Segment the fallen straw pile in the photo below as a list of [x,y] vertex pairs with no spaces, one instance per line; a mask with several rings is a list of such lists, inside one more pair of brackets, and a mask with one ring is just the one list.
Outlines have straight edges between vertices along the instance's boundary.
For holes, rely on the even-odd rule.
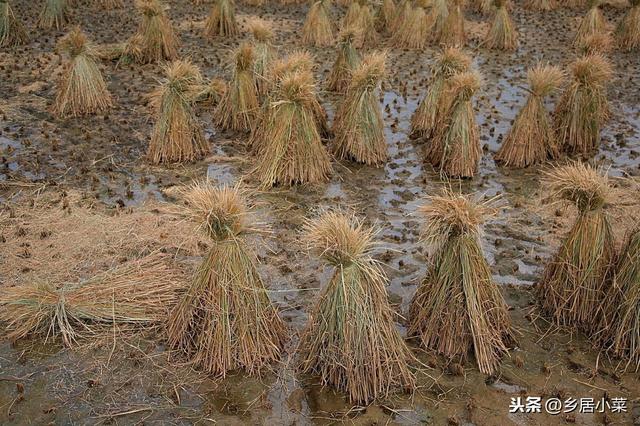
[[439,106],[443,104],[442,96],[446,89],[448,84],[448,80],[456,74],[467,71],[471,63],[471,58],[458,48],[446,48],[438,55],[436,63],[432,72],[432,77],[425,96],[411,118],[411,137],[417,138],[422,137],[426,138],[431,137],[434,133],[436,128],[436,124],[439,120]]
[[615,35],[621,48],[626,51],[631,51],[640,48],[640,0],[630,0],[631,8],[626,13],[616,28]]
[[279,184],[288,185],[303,183],[314,183],[327,181],[332,170],[329,156],[322,142],[314,111],[315,94],[312,75],[306,69],[286,73],[279,81],[270,98],[269,113],[265,115],[261,121],[260,140],[255,142],[258,158],[258,163],[254,173],[263,187],[271,187]]
[[562,95],[556,107],[554,114],[554,124],[562,149],[568,153],[586,155],[592,153],[600,145],[600,129],[609,116],[609,109],[606,94],[606,84],[612,76],[612,69],[610,63],[604,56],[597,54],[583,56],[575,60],[571,65],[572,80]]
[[340,41],[338,47],[338,53],[330,74],[328,80],[328,90],[336,92],[344,93],[349,85],[353,71],[360,65],[361,61],[360,55],[354,46],[354,42],[359,36],[359,32],[353,28],[348,28],[340,32]]
[[242,369],[251,374],[258,374],[268,365],[279,359],[286,336],[285,326],[271,302],[264,284],[257,270],[258,260],[249,240],[250,236],[264,232],[264,225],[256,222],[251,208],[247,203],[247,193],[238,187],[214,187],[208,182],[193,184],[185,193],[186,215],[200,224],[200,229],[210,237],[212,245],[193,278],[192,284],[169,317],[168,332],[169,345],[187,357],[195,367],[214,375],[223,377],[231,370]]
[[507,306],[497,285],[493,282],[490,269],[484,257],[479,239],[481,223],[497,212],[491,205],[492,200],[477,203],[471,197],[447,191],[443,194],[429,197],[428,203],[420,208],[419,212],[424,218],[425,224],[422,231],[422,240],[432,248],[431,259],[427,274],[411,302],[408,335],[416,337],[425,348],[435,351],[447,357],[449,362],[464,362],[469,352],[473,350],[479,370],[486,375],[495,373],[513,338]]
[[215,0],[210,13],[206,21],[204,33],[205,37],[213,38],[217,36],[226,37],[230,37],[238,35],[239,31],[235,16],[235,5],[234,0]]
[[330,0],[318,0],[313,3],[307,15],[303,28],[302,41],[309,46],[322,47],[334,45],[334,25],[331,19],[330,8]]
[[439,114],[440,121],[436,126],[436,132],[431,143],[427,147],[426,158],[435,167],[439,168],[440,173],[449,177],[470,178],[474,175],[482,153],[480,145],[479,132],[472,103],[473,96],[481,86],[481,76],[476,70],[455,74],[450,80],[449,86],[442,96],[443,103],[440,107]]
[[259,111],[259,104],[255,73],[254,72],[255,60],[255,50],[251,44],[243,42],[234,54],[235,66],[232,79],[227,90],[214,114],[214,124],[222,129],[226,129],[247,132],[251,131]]
[[483,45],[489,49],[506,50],[515,50],[518,46],[518,34],[513,21],[510,16],[506,6],[506,0],[494,0],[493,2],[496,8],[494,19],[486,34]]
[[415,378],[407,365],[414,358],[396,328],[393,320],[394,314],[389,304],[385,288],[386,277],[379,263],[371,257],[375,232],[352,214],[328,212],[306,224],[306,240],[309,246],[335,269],[333,276],[322,292],[303,332],[298,348],[301,360],[300,369],[302,373],[319,375],[323,385],[330,385],[348,394],[350,400],[355,403],[366,404],[377,398],[386,398],[395,387],[413,391],[416,386]]
[[640,229],[636,228],[628,237],[620,255],[615,269],[613,283],[608,293],[601,317],[601,323],[598,329],[598,340],[601,346],[608,350],[615,356],[626,360],[623,370],[630,368],[638,372],[640,368]]
[[154,63],[174,60],[178,55],[177,48],[179,42],[171,23],[166,15],[164,5],[158,0],[135,0],[135,6],[142,16],[137,32],[131,37],[125,45],[123,54],[121,60],[128,61],[134,61],[138,63]]
[[61,337],[64,343],[69,346],[74,345],[82,337],[94,336],[102,331],[111,330],[117,324],[158,325],[165,320],[170,308],[176,301],[183,286],[171,266],[170,255],[153,254],[137,260],[133,260],[115,268],[78,282],[57,284],[44,280],[22,284],[3,289],[0,295],[0,321],[6,325],[5,338],[14,340],[30,336],[42,336],[46,339]]
[[148,159],[154,164],[180,162],[190,162],[201,158],[209,151],[202,127],[193,110],[193,104],[201,88],[202,78],[198,67],[187,61],[177,60],[165,67],[166,78],[162,83],[151,95],[151,104],[156,114],[156,120],[147,154]]
[[54,28],[57,30],[61,29],[63,26],[69,22],[69,6],[67,0],[45,0],[43,9],[39,16],[37,24],[39,28],[46,29],[50,29]]
[[59,48],[67,54],[70,60],[66,65],[56,88],[56,97],[54,107],[54,114],[59,117],[76,116],[87,114],[93,114],[107,111],[112,105],[112,99],[98,66],[93,49],[79,27],[75,27],[59,41]]
[[559,151],[558,143],[549,112],[545,109],[544,98],[558,89],[564,78],[563,71],[558,67],[549,65],[539,64],[528,71],[529,91],[529,97],[524,107],[521,109],[495,157],[495,161],[505,166],[510,167],[522,168],[541,163],[558,157]]
[[575,327],[587,333],[595,332],[609,283],[611,267],[615,259],[615,249],[614,238],[608,216],[605,208],[612,189],[609,185],[607,177],[602,171],[581,163],[575,163],[560,167],[546,173],[545,184],[551,191],[554,199],[565,200],[576,206],[578,210],[578,218],[565,238],[556,254],[548,263],[541,279],[536,288],[536,293],[542,309],[556,325]]
[[387,158],[387,149],[384,131],[384,125],[378,92],[380,83],[385,74],[385,68],[386,54],[373,52],[364,57],[360,66],[354,71],[344,99],[336,112],[336,117],[334,121],[334,138],[332,149],[338,159],[350,159],[369,165],[381,165]]
[[574,45],[579,47],[584,42],[584,38],[590,35],[606,31],[606,24],[602,12],[599,7],[601,0],[589,0],[589,9],[587,13],[583,18],[579,26],[574,39]]
[[25,43],[28,39],[28,37],[25,29],[21,22],[17,19],[11,7],[9,0],[0,0],[0,47],[11,46],[16,46]]

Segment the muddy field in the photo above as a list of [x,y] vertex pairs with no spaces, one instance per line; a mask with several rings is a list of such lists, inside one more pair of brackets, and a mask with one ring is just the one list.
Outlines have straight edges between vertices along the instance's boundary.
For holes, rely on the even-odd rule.
[[[469,50],[486,81],[475,102],[484,154],[477,177],[459,184],[463,191],[502,196],[504,210],[484,228],[484,249],[495,278],[501,285],[518,335],[518,344],[504,360],[498,377],[484,377],[471,359],[460,372],[432,354],[420,353],[419,389],[414,395],[402,395],[364,407],[352,407],[341,395],[319,387],[316,378],[295,375],[295,358],[291,355],[264,378],[250,378],[239,374],[213,381],[170,359],[160,337],[151,331],[124,339],[118,338],[69,350],[54,342],[28,341],[0,343],[0,424],[330,424],[343,421],[358,424],[450,424],[455,425],[640,424],[640,382],[636,373],[616,374],[616,362],[597,352],[583,336],[551,328],[536,316],[530,289],[573,219],[575,210],[541,205],[540,168],[518,171],[497,168],[492,159],[526,95],[526,69],[540,60],[565,65],[576,57],[570,41],[582,10],[563,9],[543,14],[524,10],[517,1],[512,14],[520,33],[521,48],[514,54],[477,49],[473,39]],[[146,97],[162,76],[161,66],[104,64],[103,69],[116,105],[108,115],[57,121],[50,112],[62,63],[54,44],[64,31],[31,30],[29,45],[0,51],[0,263],[18,255],[7,247],[38,247],[49,243],[41,236],[60,231],[30,220],[29,210],[60,212],[68,197],[73,208],[91,207],[95,214],[112,215],[132,210],[152,217],[162,215],[162,204],[174,202],[172,187],[206,176],[219,183],[235,183],[254,166],[245,149],[246,135],[218,132],[211,124],[211,111],[199,110],[213,154],[199,163],[167,167],[151,167],[144,159],[153,123]],[[323,206],[349,205],[381,228],[377,258],[384,261],[390,279],[389,296],[398,313],[399,328],[426,266],[425,252],[418,242],[419,220],[412,215],[422,198],[444,186],[434,169],[422,162],[422,146],[408,138],[409,120],[423,94],[436,49],[431,46],[423,51],[390,49],[389,76],[381,93],[390,159],[381,169],[335,162],[331,183],[263,192],[258,197],[266,202],[262,212],[275,230],[260,252],[262,275],[291,331],[293,349],[318,289],[328,281],[330,271],[300,246],[298,235],[303,219]],[[640,171],[640,54],[613,52],[616,75],[609,88],[612,110],[595,163],[610,166],[611,175],[632,177],[623,185],[633,191]],[[230,50],[248,35],[220,41],[206,40],[200,35],[210,4],[194,6],[190,0],[171,0],[169,14],[181,38],[180,56],[192,58],[206,76],[229,78]],[[548,397],[627,397],[630,401],[627,414],[508,415],[509,398],[526,395]],[[137,18],[129,0],[125,10],[105,11],[83,6],[74,9],[72,22],[79,23],[95,43],[122,42],[136,30]],[[273,24],[280,53],[300,48],[300,32],[308,5],[252,7],[241,3],[237,5],[239,22],[254,14]],[[52,273],[36,262],[0,279],[0,286],[14,285]],[[317,81],[322,89],[335,55],[334,48],[310,49],[315,56]],[[13,1],[17,15],[33,29],[40,7],[27,0]],[[482,35],[484,18],[467,12],[469,33]],[[617,22],[623,14],[622,5],[606,5],[602,8],[609,23]],[[621,214],[615,215],[617,234],[622,235],[637,218]],[[323,103],[331,119],[338,98],[321,92]],[[192,271],[198,255],[181,261],[186,273]],[[86,238],[103,238],[104,228]],[[334,16],[342,16],[345,11],[334,6]]]

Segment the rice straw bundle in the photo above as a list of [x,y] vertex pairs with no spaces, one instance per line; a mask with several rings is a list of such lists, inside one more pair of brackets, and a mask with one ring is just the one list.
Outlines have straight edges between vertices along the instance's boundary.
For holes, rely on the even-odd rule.
[[403,27],[410,18],[412,14],[413,8],[412,3],[408,0],[403,0],[399,5],[396,10],[396,14],[391,22],[390,32],[392,35]]
[[550,11],[556,9],[558,6],[558,0],[526,0],[524,3],[524,7],[527,9],[537,11]]
[[366,4],[361,7],[360,12],[359,29],[362,36],[358,39],[362,41],[362,45],[374,46],[378,43],[379,39],[379,35],[376,30],[375,21],[375,17],[372,10],[371,6]]
[[189,162],[199,159],[209,151],[202,127],[193,110],[193,104],[200,88],[202,79],[198,67],[187,61],[177,60],[165,67],[166,79],[151,95],[152,105],[156,115],[156,120],[147,154],[148,158],[154,164],[177,162]]
[[68,56],[70,60],[65,66],[56,88],[56,97],[54,107],[54,114],[60,118],[105,112],[112,106],[112,99],[97,63],[94,52],[86,37],[78,27],[74,27],[69,33],[60,39],[59,46]]
[[353,403],[366,404],[378,398],[386,398],[395,387],[413,391],[417,385],[408,363],[415,359],[399,334],[393,321],[394,313],[389,304],[385,287],[387,279],[379,263],[371,257],[375,232],[352,214],[337,212],[327,212],[305,225],[306,239],[309,246],[335,269],[333,276],[322,292],[303,332],[298,349],[301,360],[300,368],[303,374],[319,374],[323,385],[328,385],[346,393]]
[[383,33],[392,33],[393,20],[397,13],[397,9],[394,0],[383,0],[381,5],[376,16],[376,31]]
[[411,137],[429,137],[433,135],[439,118],[438,116],[439,106],[443,104],[442,97],[447,85],[447,81],[457,73],[465,72],[469,69],[471,62],[471,58],[458,48],[451,47],[443,50],[438,57],[432,73],[432,77],[425,96],[411,118]]
[[337,56],[328,79],[328,90],[343,93],[346,91],[348,85],[351,80],[351,76],[354,70],[360,65],[361,59],[360,55],[354,46],[354,42],[359,36],[359,32],[353,28],[347,28],[340,33],[340,39]]
[[360,21],[361,9],[360,4],[356,1],[352,1],[349,6],[347,11],[341,22],[341,27],[343,28],[354,27],[359,28]]
[[626,13],[616,28],[615,34],[618,42],[621,48],[626,51],[631,51],[640,47],[640,0],[630,0],[631,8]]
[[414,49],[422,49],[426,46],[429,29],[427,25],[427,17],[423,8],[417,7],[411,13],[403,25],[398,28],[390,39],[391,44],[396,47]]
[[541,280],[536,287],[536,293],[542,309],[556,325],[575,327],[589,333],[595,330],[609,284],[611,266],[615,260],[615,243],[608,215],[605,208],[612,189],[604,172],[587,165],[578,162],[547,172],[544,183],[552,192],[552,196],[559,200],[566,200],[578,208],[578,218],[562,243],[558,251],[546,266]]
[[45,340],[60,337],[65,345],[72,346],[81,338],[113,330],[114,324],[134,324],[140,326],[158,325],[165,320],[170,307],[175,304],[183,287],[177,275],[170,266],[170,256],[162,255],[156,253],[136,260],[130,261],[110,270],[77,282],[54,283],[43,280],[3,289],[0,295],[0,322],[6,323],[5,334],[6,339],[14,340],[35,335],[44,336]]
[[221,101],[225,95],[228,88],[227,83],[223,80],[219,78],[213,78],[201,86],[195,96],[195,102],[202,103],[211,106],[217,106]]
[[313,110],[315,96],[312,77],[309,71],[298,71],[284,75],[272,96],[269,111],[262,124],[261,141],[258,142],[258,164],[254,172],[264,188],[276,185],[290,185],[302,183],[314,183],[327,181],[331,172],[330,158],[321,140]]
[[571,66],[572,76],[572,81],[565,90],[557,106],[554,114],[555,124],[560,144],[566,152],[576,154],[588,154],[598,148],[600,141],[600,128],[607,119],[609,114],[608,102],[606,96],[606,83],[612,76],[611,65],[603,55],[596,54],[582,57],[575,60]]
[[419,209],[425,224],[422,231],[422,241],[432,249],[431,259],[425,279],[418,288],[411,304],[410,311],[408,335],[418,338],[422,346],[442,354],[452,362],[464,362],[469,352],[473,350],[479,370],[486,375],[495,373],[513,338],[507,306],[498,287],[493,281],[491,271],[484,257],[480,241],[480,225],[488,218],[496,213],[490,202],[477,202],[467,196],[447,190],[444,194],[431,196],[427,199],[428,203]]
[[54,28],[58,30],[62,28],[65,24],[69,22],[69,6],[67,0],[44,0],[44,7],[39,16],[37,24],[39,28],[46,29]]
[[165,6],[159,0],[136,0],[135,5],[142,16],[137,32],[127,43],[124,50],[123,58],[130,58],[136,62],[141,63],[155,63],[174,60],[178,55],[177,48],[179,42],[172,25],[165,13]]
[[521,109],[495,157],[495,161],[508,167],[522,168],[541,163],[549,159],[554,159],[558,157],[559,151],[557,140],[550,116],[544,105],[544,98],[558,89],[564,78],[562,70],[556,66],[539,64],[528,71],[529,91],[529,97],[524,107]]
[[574,45],[579,47],[584,42],[584,38],[592,34],[606,31],[606,25],[605,20],[599,7],[600,3],[600,0],[589,0],[589,9],[587,13],[583,18],[580,24],[574,39]]
[[585,37],[579,46],[584,55],[599,54],[606,55],[612,50],[613,46],[613,39],[610,33],[604,32],[598,32]]
[[439,34],[438,42],[446,46],[464,46],[466,43],[466,35],[464,26],[463,1],[465,0],[453,0],[444,24]]
[[494,0],[494,4],[496,8],[494,19],[488,30],[483,43],[488,49],[509,50],[515,50],[518,46],[518,33],[506,7],[505,6],[505,0]]
[[242,43],[235,53],[235,65],[232,80],[226,92],[214,114],[214,124],[222,129],[228,129],[239,131],[250,132],[255,122],[259,109],[259,103],[257,91],[256,80],[254,72],[255,54],[253,46],[247,43]]
[[440,121],[437,125],[437,130],[433,140],[427,149],[427,158],[434,167],[439,167],[440,173],[449,177],[470,178],[474,175],[482,153],[480,145],[478,128],[472,103],[472,98],[481,85],[481,75],[474,70],[454,75],[450,80],[449,86],[442,96],[444,105],[439,106],[439,115]]
[[9,0],[0,0],[0,47],[11,46],[16,46],[25,43],[28,39],[28,37],[25,29],[21,22],[17,19],[11,7]]
[[437,41],[441,39],[449,14],[449,6],[447,0],[434,0],[433,6],[430,12],[428,17],[428,21],[431,25],[431,36],[433,40]]
[[253,18],[248,21],[248,25],[253,35],[254,41],[254,49],[256,57],[254,64],[254,73],[259,97],[265,96],[267,91],[267,74],[270,66],[276,55],[276,51],[272,44],[273,33],[269,25],[264,21],[258,18]]
[[495,2],[491,0],[473,0],[472,5],[479,14],[484,15],[489,15],[492,10]]
[[251,208],[247,205],[246,192],[238,187],[215,187],[208,182],[192,184],[185,194],[187,216],[200,224],[199,228],[211,238],[212,245],[194,276],[190,287],[169,317],[168,330],[169,345],[184,354],[195,367],[214,375],[223,377],[231,370],[242,369],[251,374],[258,374],[268,365],[280,359],[286,336],[286,328],[270,300],[265,286],[257,270],[258,259],[248,237],[265,231],[263,224],[256,222]]
[[615,356],[627,360],[624,366],[624,370],[630,367],[636,371],[640,371],[640,229],[636,228],[628,237],[619,257],[615,270],[613,283],[607,295],[606,301],[601,318],[599,341],[601,345]]
[[212,38],[216,36],[227,37],[227,36],[232,37],[238,35],[239,31],[237,22],[235,16],[235,5],[234,0],[216,0],[206,21],[204,33],[205,37],[208,37]]
[[386,53],[371,53],[363,58],[362,62],[354,72],[343,101],[337,110],[334,122],[334,132],[335,138],[332,145],[333,153],[340,159],[351,159],[357,162],[369,165],[379,165],[387,159],[387,149],[384,132],[384,123],[377,93],[381,81],[385,74]]
[[317,0],[312,5],[307,15],[303,28],[303,35],[302,42],[310,46],[323,47],[332,45],[334,42],[334,30],[329,9],[329,0]]

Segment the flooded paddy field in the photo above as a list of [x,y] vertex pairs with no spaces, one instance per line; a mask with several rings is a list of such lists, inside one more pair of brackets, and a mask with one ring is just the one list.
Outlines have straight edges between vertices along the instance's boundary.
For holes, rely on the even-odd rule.
[[[474,179],[450,183],[464,192],[490,197],[501,195],[501,212],[484,227],[483,247],[495,281],[501,286],[517,336],[517,344],[503,360],[499,374],[489,377],[479,372],[472,357],[465,365],[450,366],[441,358],[412,346],[423,365],[418,372],[418,390],[412,395],[400,394],[364,407],[354,407],[341,394],[318,385],[318,378],[297,375],[294,350],[317,294],[330,278],[330,271],[301,245],[299,235],[304,219],[326,207],[349,206],[380,229],[375,257],[384,263],[390,281],[388,292],[400,331],[404,334],[409,303],[426,271],[427,255],[419,240],[420,219],[414,215],[425,196],[439,192],[446,184],[423,158],[424,145],[408,137],[411,117],[424,94],[438,49],[434,45],[421,50],[389,49],[388,71],[380,93],[390,160],[378,168],[333,161],[334,171],[330,183],[260,191],[261,214],[273,230],[261,244],[259,270],[282,317],[291,331],[286,356],[270,373],[258,378],[236,373],[219,380],[194,371],[167,351],[160,330],[120,330],[69,350],[59,342],[30,339],[0,343],[0,424],[314,424],[555,425],[640,424],[640,383],[638,373],[619,373],[616,362],[592,347],[586,336],[556,329],[538,317],[531,289],[573,221],[575,210],[544,204],[540,179],[543,167],[515,170],[498,167],[492,159],[527,96],[526,70],[540,60],[566,67],[578,54],[570,45],[582,9],[560,9],[544,13],[528,11],[517,0],[511,13],[520,33],[520,48],[514,53],[490,51],[477,47],[486,17],[467,12],[471,40],[467,49],[485,80],[474,102],[484,155]],[[165,232],[150,243],[142,233],[129,238],[176,254],[176,263],[187,278],[203,255],[197,246],[186,253],[180,248],[185,224],[173,221],[166,208],[175,202],[175,188],[206,176],[214,182],[232,184],[244,179],[247,186],[258,187],[248,174],[255,164],[246,147],[247,135],[216,130],[209,109],[197,108],[212,153],[197,163],[152,167],[145,158],[154,119],[147,97],[164,75],[160,65],[101,64],[116,105],[107,114],[59,120],[51,112],[62,61],[55,42],[66,30],[31,30],[29,44],[0,50],[0,263],[0,287],[53,277],[75,280],[105,269],[115,257],[139,255],[138,247],[108,236],[121,218],[135,216],[134,224],[153,224]],[[191,59],[207,77],[230,78],[231,50],[248,37],[245,20],[255,14],[273,25],[276,46],[281,54],[302,48],[300,34],[308,6],[270,4],[253,6],[237,2],[241,36],[210,41],[201,35],[210,4],[193,5],[189,0],[170,0],[168,14],[180,38],[180,57]],[[640,54],[611,51],[615,74],[608,88],[612,116],[603,129],[601,147],[592,162],[605,166],[636,199],[640,162]],[[578,398],[627,397],[628,413],[508,414],[510,399],[519,396]],[[71,17],[96,44],[121,42],[136,31],[137,17],[130,0],[124,9],[105,11],[79,3]],[[69,231],[58,226],[63,211],[89,212],[104,218],[93,228],[88,220],[76,235],[77,246],[68,250],[56,236]],[[335,57],[335,48],[307,48],[314,55],[316,81],[322,90]],[[50,268],[74,263],[46,263],[47,253],[59,251],[62,258],[81,253],[83,248],[96,259],[62,271]],[[30,29],[34,27],[40,9],[27,0],[15,0],[13,8]],[[621,237],[637,222],[637,208],[613,215],[615,232]],[[606,3],[601,9],[610,24],[620,20],[626,6]],[[331,121],[340,97],[320,90],[320,97]],[[93,243],[116,240],[121,251],[91,250]],[[345,8],[332,6],[334,17],[343,17]]]

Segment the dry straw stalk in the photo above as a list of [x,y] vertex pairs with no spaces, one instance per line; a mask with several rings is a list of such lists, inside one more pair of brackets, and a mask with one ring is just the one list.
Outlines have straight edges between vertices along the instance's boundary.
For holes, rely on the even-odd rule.
[[166,79],[151,95],[152,105],[156,115],[156,120],[147,155],[150,161],[154,164],[177,162],[190,162],[201,158],[209,151],[202,127],[197,118],[193,109],[193,105],[202,85],[202,79],[199,69],[188,61],[177,60],[165,67]]
[[352,214],[339,212],[326,212],[316,219],[307,222],[305,239],[309,246],[334,268],[334,274],[322,292],[311,314],[298,347],[301,362],[299,367],[303,373],[319,375],[324,385],[332,386],[348,394],[350,400],[355,403],[366,404],[378,398],[386,398],[395,387],[413,391],[416,386],[415,378],[408,364],[415,359],[398,332],[393,321],[394,313],[389,304],[385,287],[387,279],[379,263],[371,257],[375,232]]
[[578,217],[554,257],[550,260],[536,289],[537,296],[542,309],[556,325],[575,327],[588,333],[595,331],[609,284],[611,266],[615,259],[615,244],[610,222],[605,207],[612,190],[604,172],[582,163],[573,163],[547,172],[545,178],[545,185],[550,188],[552,197],[559,200],[566,200],[578,208]]
[[518,34],[513,21],[510,16],[504,0],[494,0],[496,11],[491,25],[489,28],[484,40],[484,46],[490,49],[505,50],[515,50],[518,46]]
[[328,90],[336,92],[344,93],[349,85],[353,71],[360,65],[361,61],[360,55],[354,46],[355,42],[359,36],[359,32],[355,29],[351,28],[347,28],[341,32],[337,56],[330,73],[328,80]]
[[472,349],[478,366],[483,374],[493,374],[498,369],[501,357],[505,354],[513,338],[507,306],[497,285],[493,282],[491,272],[482,252],[480,241],[480,225],[489,217],[496,213],[491,204],[493,200],[478,203],[470,197],[447,191],[443,194],[429,197],[426,204],[420,208],[419,213],[424,217],[425,223],[422,233],[422,239],[431,249],[432,253],[427,275],[418,289],[411,304],[410,315],[409,335],[418,338],[423,346],[444,355],[452,362],[463,362]]
[[186,206],[185,215],[199,224],[199,228],[211,239],[212,245],[194,276],[190,287],[169,317],[168,330],[169,344],[189,359],[194,366],[210,374],[223,377],[231,370],[242,369],[251,374],[257,374],[270,364],[280,359],[286,336],[285,326],[269,298],[266,287],[257,270],[258,260],[249,240],[250,236],[264,232],[264,226],[255,220],[252,207],[248,204],[247,193],[239,187],[215,187],[208,182],[192,184],[184,194]]
[[516,117],[513,125],[507,134],[500,148],[495,157],[496,162],[508,167],[522,168],[557,158],[559,154],[558,144],[550,115],[544,105],[544,98],[558,89],[564,79],[564,75],[560,67],[542,64],[538,64],[528,71],[528,77],[530,89],[527,101]]
[[384,123],[377,93],[381,81],[385,74],[386,53],[371,53],[364,57],[360,66],[354,71],[344,99],[337,111],[334,126],[334,133],[335,137],[332,147],[337,158],[350,159],[369,165],[380,165],[387,159],[387,149],[384,132]]
[[640,0],[630,0],[631,6],[626,13],[616,28],[615,35],[619,45],[623,50],[628,51],[637,50],[640,46]]
[[172,25],[166,14],[164,4],[158,0],[136,0],[135,5],[142,17],[136,33],[130,38],[125,47],[122,60],[132,60],[139,63],[155,63],[174,60],[178,55],[177,49],[179,42]]
[[37,23],[39,28],[46,29],[50,29],[55,28],[57,31],[69,22],[69,14],[70,16],[68,1],[66,0],[45,0],[44,3],[43,9],[40,14]]

